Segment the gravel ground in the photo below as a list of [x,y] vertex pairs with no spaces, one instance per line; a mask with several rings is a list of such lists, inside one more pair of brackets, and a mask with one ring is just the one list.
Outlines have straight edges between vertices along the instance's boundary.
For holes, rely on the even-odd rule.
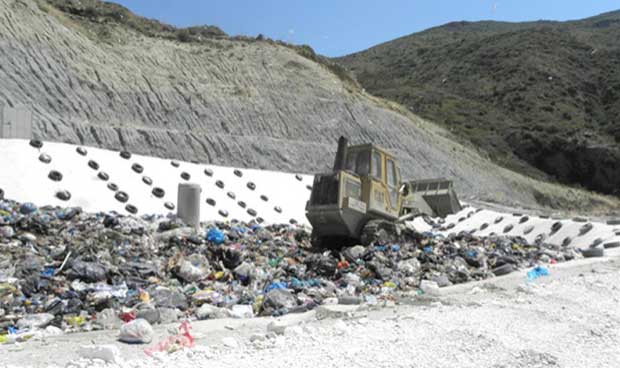
[[[615,285],[620,275],[620,264],[616,257],[594,260],[588,259],[551,267],[551,276],[526,283],[523,273],[488,281],[446,289],[436,298],[404,300],[402,305],[372,309],[354,306],[332,306],[327,313],[317,312],[285,317],[275,323],[288,326],[283,335],[265,337],[271,319],[207,321],[193,324],[198,346],[190,350],[145,360],[140,346],[121,346],[123,357],[120,367],[178,367],[193,366],[228,367],[449,367],[620,367],[620,351],[617,347],[620,328],[619,290]],[[113,367],[102,362],[78,360],[71,356],[80,344],[113,342],[112,333],[74,335],[66,340],[28,343],[21,347],[1,348],[0,364],[20,363],[24,366],[56,364],[60,366],[87,367]],[[50,352],[58,358],[50,361]]]

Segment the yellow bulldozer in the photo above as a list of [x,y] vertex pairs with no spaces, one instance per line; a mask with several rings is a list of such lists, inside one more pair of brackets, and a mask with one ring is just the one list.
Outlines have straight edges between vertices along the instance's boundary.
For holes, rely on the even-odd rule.
[[384,149],[374,144],[365,144],[349,146],[346,138],[340,137],[332,172],[315,175],[311,195],[306,207],[306,215],[313,228],[312,237],[313,245],[317,247],[339,247],[356,243],[367,245],[378,240],[375,235],[381,232],[384,240],[395,241],[399,237],[405,221],[418,215],[443,216],[460,211],[461,207],[450,180],[442,179],[402,182],[397,159]]

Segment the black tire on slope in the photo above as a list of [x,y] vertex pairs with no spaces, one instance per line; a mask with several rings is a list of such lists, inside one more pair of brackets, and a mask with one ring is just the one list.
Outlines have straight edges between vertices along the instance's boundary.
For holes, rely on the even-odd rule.
[[91,159],[88,163],[88,165],[91,169],[96,170],[98,170],[100,166],[99,165],[96,161],[92,160]]
[[63,201],[69,201],[71,198],[71,194],[69,191],[63,190],[61,191],[59,191],[55,194],[56,198],[57,198]]
[[97,177],[103,181],[108,181],[109,179],[109,175],[106,173],[102,171],[100,171],[97,176],[99,176]]
[[594,248],[584,249],[581,251],[583,256],[586,258],[601,257],[605,256],[604,255],[604,248],[602,247],[596,247],[598,248]]
[[127,204],[125,207],[126,211],[134,215],[138,213],[138,211],[137,207],[131,204]]
[[162,188],[156,187],[154,189],[153,187],[152,194],[157,198],[162,198],[165,196],[165,192]]
[[171,211],[175,209],[175,205],[171,202],[165,202],[164,205],[165,208]]
[[59,171],[53,170],[49,172],[48,177],[49,179],[53,181],[58,182],[62,181],[63,177],[63,176]]
[[33,147],[39,149],[43,147],[43,142],[39,140],[33,139],[34,140],[30,140],[29,145]]
[[134,163],[131,167],[133,171],[139,174],[143,173],[144,169],[143,166],[137,163]]
[[51,156],[45,153],[41,153],[41,155],[39,157],[39,161],[43,163],[47,164],[51,163],[52,159]]
[[115,199],[120,202],[122,203],[126,203],[129,199],[129,198],[128,194],[122,191],[120,191],[115,194]]
[[603,244],[603,247],[606,249],[615,248],[620,247],[620,241],[615,241],[617,242],[610,242]]

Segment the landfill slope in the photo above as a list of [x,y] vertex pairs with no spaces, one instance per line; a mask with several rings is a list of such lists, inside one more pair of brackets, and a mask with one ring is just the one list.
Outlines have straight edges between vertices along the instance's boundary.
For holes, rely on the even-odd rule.
[[134,153],[230,166],[310,173],[327,170],[333,159],[336,138],[341,135],[349,136],[353,143],[372,142],[385,146],[401,160],[403,176],[407,178],[449,177],[456,179],[456,188],[462,196],[533,206],[539,205],[580,209],[611,206],[608,201],[582,192],[542,184],[498,167],[472,149],[455,143],[447,133],[402,110],[398,106],[368,96],[347,79],[296,50],[270,41],[221,37],[206,38],[199,42],[185,42],[148,36],[104,17],[86,17],[65,13],[44,2],[0,0],[0,102],[10,105],[28,105],[34,111],[34,136],[40,139],[129,151]]
[[[33,204],[0,199],[0,345],[21,343],[69,333],[119,328],[123,322],[136,321],[147,326],[179,322],[186,318],[191,321],[229,317],[279,316],[310,311],[330,304],[371,305],[394,300],[413,293],[435,295],[452,285],[478,281],[528,270],[528,277],[534,278],[548,273],[545,266],[590,256],[593,250],[580,249],[572,244],[545,243],[542,238],[530,243],[524,238],[512,235],[480,237],[465,231],[444,236],[442,223],[428,220],[431,230],[421,233],[408,226],[401,227],[398,241],[385,241],[379,229],[368,246],[359,245],[326,251],[311,247],[309,229],[298,225],[264,225],[253,219],[248,222],[206,222],[195,228],[172,216],[126,216],[113,212],[88,213],[77,207],[39,207]],[[620,242],[596,244],[598,257]],[[470,219],[476,217],[487,218],[493,214],[471,209]],[[603,236],[606,230],[591,228]],[[152,343],[150,338],[142,340],[144,344]]]

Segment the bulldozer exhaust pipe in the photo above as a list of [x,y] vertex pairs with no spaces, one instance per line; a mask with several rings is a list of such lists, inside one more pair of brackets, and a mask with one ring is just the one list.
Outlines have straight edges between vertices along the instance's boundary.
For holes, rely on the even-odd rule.
[[335,160],[333,170],[335,172],[345,169],[348,143],[348,140],[343,136],[341,136],[338,141],[338,146]]

